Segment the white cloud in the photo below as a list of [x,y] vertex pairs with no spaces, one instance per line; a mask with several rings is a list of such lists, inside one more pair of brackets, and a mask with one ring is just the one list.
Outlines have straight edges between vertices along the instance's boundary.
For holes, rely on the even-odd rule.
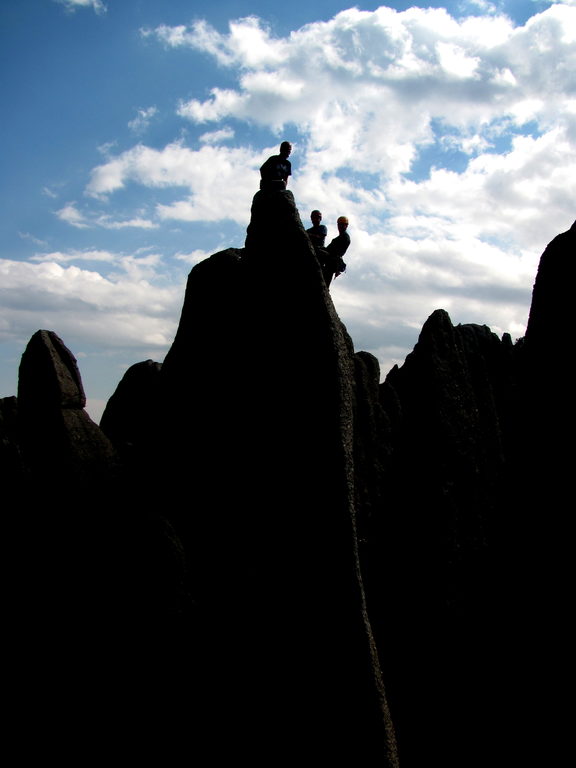
[[74,250],[67,253],[56,251],[45,253],[37,254],[30,258],[33,261],[39,262],[60,263],[58,264],[80,261],[114,262],[118,257],[111,252],[98,250],[88,250],[80,251]]
[[160,220],[177,219],[189,221],[230,219],[244,224],[248,216],[252,197],[258,186],[258,169],[267,155],[249,150],[211,146],[204,146],[196,151],[183,146],[181,142],[175,142],[160,150],[139,145],[113,158],[93,170],[87,193],[94,197],[102,197],[124,188],[130,181],[152,188],[181,187],[189,192],[185,198],[170,204],[158,204],[156,212]]
[[245,66],[280,65],[286,48],[284,41],[272,39],[269,32],[262,24],[260,18],[248,17],[237,21],[229,21],[230,32],[228,36],[221,35],[204,20],[197,20],[188,27],[184,25],[173,26],[161,25],[154,30],[142,30],[142,34],[146,37],[154,36],[169,47],[189,47],[209,53],[221,64],[227,66],[238,65]]
[[[449,128],[452,144],[472,156],[483,151],[513,125],[521,126],[530,121],[539,121],[542,130],[568,125],[566,118],[567,94],[573,87],[573,73],[576,69],[576,49],[571,43],[576,13],[566,6],[554,6],[517,29],[507,17],[494,15],[456,20],[443,9],[410,9],[402,13],[383,7],[371,12],[348,9],[330,21],[310,24],[284,38],[276,38],[254,17],[230,23],[229,34],[221,34],[204,22],[147,31],[169,46],[190,47],[213,56],[218,63],[236,69],[238,88],[213,88],[208,100],[191,99],[180,104],[177,114],[199,124],[222,121],[228,117],[268,126],[278,132],[292,122],[306,139],[295,159],[296,178],[312,186],[312,174],[334,185],[333,175],[341,170],[376,174],[380,189],[409,171],[422,149],[434,144],[434,120]],[[152,186],[188,186],[192,192],[206,191],[206,179],[200,182],[205,157],[175,143],[160,151],[138,146],[95,169],[87,192],[94,195],[108,194],[130,181]],[[159,215],[195,220],[203,216],[214,219],[207,209],[218,207],[220,184],[212,183],[208,206],[190,198],[158,208]],[[226,166],[234,168],[236,180],[254,169],[230,154],[228,162],[218,168],[227,178]],[[202,135],[202,143],[216,143],[228,129],[220,128]],[[352,193],[338,181],[343,198]],[[200,170],[195,173],[193,160],[199,162]]]
[[19,237],[23,240],[29,241],[39,246],[46,246],[47,242],[46,241],[36,237],[30,233],[24,232],[18,232]]
[[351,228],[352,246],[345,258],[348,264],[348,271],[331,284],[331,294],[340,315],[352,336],[357,349],[366,349],[378,357],[384,375],[396,364],[402,364],[407,353],[416,342],[423,323],[436,308],[444,308],[449,312],[454,323],[469,323],[489,324],[495,333],[510,332],[516,339],[525,332],[532,285],[538,258],[532,253],[510,253],[496,246],[481,242],[463,233],[448,237],[433,233],[416,240],[407,220],[401,226],[406,235],[375,233],[372,235]]
[[55,251],[35,254],[30,260],[34,262],[64,264],[75,264],[79,262],[98,262],[112,264],[116,271],[125,273],[135,280],[156,279],[162,260],[161,255],[144,251],[129,254],[117,253],[105,250],[91,249],[78,250],[74,249],[66,252]]
[[193,266],[201,261],[203,261],[214,253],[224,249],[230,246],[223,245],[222,248],[217,248],[213,251],[209,252],[200,249],[196,249],[188,253],[177,253],[174,258],[186,264]]
[[72,202],[67,204],[61,209],[56,212],[58,218],[76,228],[86,228],[90,226],[85,217],[76,207],[75,203]]
[[235,133],[231,128],[225,128],[214,131],[203,133],[199,138],[200,143],[215,144],[234,138]]
[[71,202],[55,213],[58,218],[76,228],[82,229],[98,227],[105,229],[117,230],[128,228],[153,229],[158,227],[157,223],[153,221],[143,212],[134,217],[125,219],[115,219],[111,216],[107,214],[84,213],[78,210],[76,203]]
[[[213,88],[208,98],[193,98],[179,104],[179,117],[215,128],[200,135],[198,150],[175,141],[158,150],[141,144],[107,158],[92,173],[86,192],[101,203],[131,184],[175,192],[174,200],[157,202],[154,217],[139,217],[160,225],[171,220],[215,222],[226,218],[245,226],[262,161],[278,149],[227,148],[218,145],[235,134],[222,124],[230,118],[269,129],[294,142],[292,190],[306,225],[309,210],[320,207],[332,238],[338,214],[349,215],[352,246],[346,259],[350,269],[330,287],[337,307],[358,346],[378,354],[385,372],[413,346],[423,322],[438,306],[449,310],[454,322],[490,323],[495,331],[523,334],[539,255],[549,240],[572,224],[576,194],[576,9],[573,4],[556,4],[517,27],[490,3],[480,0],[467,4],[485,15],[456,19],[443,9],[412,8],[400,13],[384,6],[372,12],[349,8],[328,21],[310,24],[280,39],[255,18],[235,21],[224,35],[203,22],[145,32],[169,47],[189,48],[209,54],[237,80],[230,88]],[[71,203],[62,210],[73,226],[104,225],[105,218],[83,214]],[[194,250],[176,257],[192,265],[207,254]],[[431,165],[417,176],[410,174],[428,151]],[[445,158],[458,154],[458,167]]]
[[120,220],[114,220],[110,215],[100,215],[95,220],[96,225],[105,229],[122,229],[129,228],[154,229],[158,227],[158,224],[145,217],[135,217],[130,219]]
[[442,68],[447,74],[459,79],[478,78],[477,72],[480,62],[479,57],[469,57],[461,46],[452,43],[438,42],[437,49],[439,61]]
[[58,194],[48,187],[46,185],[42,190],[42,194],[55,200],[58,196]]
[[400,180],[390,185],[389,192],[396,210],[406,215],[440,217],[446,235],[460,231],[465,231],[477,238],[498,238],[501,242],[514,243],[520,248],[538,248],[545,244],[554,234],[566,228],[574,217],[574,201],[576,197],[576,163],[573,146],[562,129],[553,129],[540,137],[520,136],[513,140],[511,150],[505,154],[486,153],[473,158],[465,171],[459,174],[445,169],[433,170],[429,179],[417,183]]
[[[154,34],[168,45],[188,46],[214,56],[219,64],[238,68],[238,88],[214,88],[207,100],[191,99],[181,104],[178,114],[200,124],[232,117],[269,125],[275,129],[292,122],[309,135],[309,149],[322,152],[333,165],[337,153],[337,163],[391,175],[405,172],[417,149],[431,140],[431,119],[438,119],[461,130],[481,130],[506,114],[518,124],[535,118],[549,127],[561,119],[567,89],[573,89],[573,75],[576,65],[576,50],[573,44],[576,27],[576,11],[565,5],[555,5],[517,29],[504,15],[454,19],[443,9],[412,8],[401,13],[382,7],[371,13],[350,8],[329,21],[310,24],[282,39],[277,39],[253,17],[231,23],[229,34],[223,35],[202,22],[184,28],[159,27]],[[344,125],[346,141],[337,140]]]
[[487,0],[466,0],[460,4],[459,10],[463,13],[471,9],[476,9],[487,15],[496,15],[499,11],[498,5]]
[[106,13],[107,7],[102,0],[56,0],[54,1],[64,6],[69,11],[73,12],[80,8],[92,8],[98,14]]
[[[167,287],[153,281],[159,265],[159,257],[151,254],[143,258],[132,255],[119,255],[96,251],[80,253],[53,253],[36,256],[40,263],[23,262],[6,259],[0,259],[0,298],[3,308],[3,326],[0,332],[0,339],[27,338],[39,328],[48,328],[56,331],[71,348],[75,345],[97,344],[105,348],[127,347],[131,349],[156,348],[159,353],[165,352],[173,339],[181,306],[183,287]],[[119,266],[118,272],[106,278],[98,272],[81,268],[68,262],[82,260],[115,262]]]
[[152,119],[157,113],[157,107],[153,106],[145,109],[138,109],[136,117],[127,124],[130,130],[137,134],[141,134],[146,131]]

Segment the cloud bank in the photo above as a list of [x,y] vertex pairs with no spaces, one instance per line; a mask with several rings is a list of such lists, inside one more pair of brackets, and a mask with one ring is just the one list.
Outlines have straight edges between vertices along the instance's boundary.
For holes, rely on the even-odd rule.
[[[62,336],[133,348],[154,347],[161,356],[173,338],[183,296],[182,268],[208,255],[192,241],[188,252],[167,258],[168,248],[154,247],[154,253],[120,254],[97,244],[97,232],[154,232],[157,244],[172,227],[213,226],[215,251],[225,244],[225,223],[246,227],[261,164],[283,139],[293,140],[293,178],[289,181],[306,227],[311,209],[320,207],[332,238],[338,214],[348,215],[352,244],[347,257],[348,271],[331,285],[332,297],[357,346],[378,354],[384,374],[410,350],[424,321],[435,308],[447,308],[455,322],[479,322],[517,337],[524,333],[538,259],[547,242],[574,222],[576,191],[576,8],[573,2],[556,3],[519,26],[485,2],[475,2],[475,16],[456,18],[443,9],[411,8],[401,13],[384,6],[373,11],[344,10],[329,21],[311,23],[279,37],[258,17],[233,20],[224,34],[202,19],[188,25],[162,25],[143,31],[149,55],[189,54],[192,63],[199,54],[226,73],[227,86],[188,91],[175,106],[173,140],[149,147],[141,137],[151,121],[161,117],[157,107],[135,109],[128,148],[115,154],[111,142],[104,159],[87,174],[84,195],[54,208],[55,217],[79,236],[95,235],[91,247],[50,249],[25,263],[1,260],[2,338],[14,338],[23,328],[54,327]],[[104,7],[98,0],[68,0],[67,6]],[[146,191],[146,203],[121,207],[140,190]]]
[[[309,24],[285,37],[276,37],[260,18],[250,17],[231,22],[225,35],[201,20],[189,25],[161,26],[143,33],[166,47],[202,52],[235,76],[236,88],[213,88],[207,98],[181,100],[177,114],[196,126],[214,126],[203,135],[198,151],[175,142],[158,151],[140,144],[94,169],[87,191],[91,196],[109,196],[131,181],[149,187],[183,187],[185,194],[170,205],[158,204],[155,213],[158,220],[211,221],[228,218],[244,223],[261,161],[276,148],[255,152],[251,147],[225,148],[217,142],[232,135],[232,124],[269,128],[280,138],[295,138],[293,190],[304,218],[312,207],[320,207],[334,235],[336,215],[348,214],[353,242],[350,272],[333,286],[333,294],[347,321],[357,322],[361,338],[373,327],[418,326],[437,305],[453,310],[458,320],[490,323],[498,330],[523,331],[538,257],[549,239],[572,224],[576,189],[576,8],[560,2],[518,26],[491,6],[483,14],[455,19],[444,9],[411,8],[401,13],[383,6],[374,11],[344,10],[329,21]],[[235,180],[255,180],[241,186]]]
[[[183,286],[162,286],[157,278],[160,264],[159,255],[133,256],[94,250],[80,252],[53,252],[35,255],[32,263],[0,259],[0,302],[3,308],[0,336],[4,342],[19,338],[21,327],[57,329],[57,333],[71,346],[73,342],[108,347],[143,348],[154,348],[164,353],[174,337],[183,294]],[[115,268],[109,277],[104,277],[95,267],[102,263]],[[89,262],[93,269],[76,266],[80,262]]]

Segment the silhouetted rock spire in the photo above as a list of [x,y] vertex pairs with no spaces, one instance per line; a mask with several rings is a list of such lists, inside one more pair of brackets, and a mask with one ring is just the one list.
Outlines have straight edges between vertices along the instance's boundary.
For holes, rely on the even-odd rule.
[[32,336],[22,357],[19,373],[18,404],[22,445],[28,462],[35,472],[47,475],[54,472],[65,474],[67,483],[108,478],[114,473],[118,465],[116,453],[112,445],[84,410],[86,400],[76,360],[70,351],[56,334],[50,331],[40,330]]
[[[207,687],[221,689],[220,669],[238,690],[251,689],[252,700],[244,703],[237,722],[242,742],[251,732],[261,759],[270,748],[293,757],[308,751],[318,762],[331,762],[345,756],[364,765],[396,765],[394,739],[366,609],[358,559],[355,524],[353,448],[353,347],[328,295],[314,251],[304,231],[291,191],[256,193],[245,248],[224,250],[196,266],[190,274],[178,333],[160,371],[165,401],[178,402],[178,418],[166,418],[159,442],[165,447],[164,470],[170,494],[170,518],[183,540],[193,574],[191,591],[205,615],[214,662]],[[217,712],[227,704],[219,699],[213,703]],[[176,503],[184,494],[189,504]]]

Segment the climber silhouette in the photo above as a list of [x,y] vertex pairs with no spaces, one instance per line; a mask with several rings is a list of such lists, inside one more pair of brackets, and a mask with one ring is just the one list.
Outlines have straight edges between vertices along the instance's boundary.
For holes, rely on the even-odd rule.
[[322,219],[322,213],[318,210],[313,210],[310,215],[313,226],[306,230],[307,233],[312,243],[316,247],[324,247],[327,230],[326,226],[320,223]]
[[342,258],[349,246],[351,241],[350,236],[347,231],[349,222],[346,216],[340,216],[337,220],[337,224],[339,235],[331,241],[327,247],[323,249],[324,257],[321,261],[322,270],[327,287],[329,286],[333,277],[337,277],[346,270],[346,265]]
[[260,169],[261,178],[260,189],[269,191],[282,190],[286,189],[288,178],[291,174],[291,164],[288,158],[292,150],[292,146],[288,141],[284,141],[280,146],[280,154],[271,156],[267,159]]

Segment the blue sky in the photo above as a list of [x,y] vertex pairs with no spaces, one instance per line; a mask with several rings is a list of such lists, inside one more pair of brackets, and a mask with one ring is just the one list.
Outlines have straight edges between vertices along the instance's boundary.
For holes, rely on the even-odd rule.
[[383,375],[412,349],[424,321],[435,308],[447,309],[455,323],[478,322],[517,338],[524,332],[539,255],[549,240],[572,225],[576,209],[576,0],[555,3],[526,0],[351,5],[331,0],[307,2],[143,0],[4,0],[0,3],[1,171],[4,191],[0,213],[0,397],[15,394],[19,359],[30,336],[41,327],[57,332],[78,359],[92,416],[96,419],[128,366],[149,357],[161,362],[173,338],[180,313],[187,273],[196,262],[223,248],[243,245],[252,197],[258,186],[258,167],[284,138],[294,142],[291,187],[305,225],[312,208],[321,208],[331,237],[336,235],[336,217],[348,215],[352,244],[347,256],[348,271],[331,286],[332,298],[358,349],[370,350],[380,359]]

